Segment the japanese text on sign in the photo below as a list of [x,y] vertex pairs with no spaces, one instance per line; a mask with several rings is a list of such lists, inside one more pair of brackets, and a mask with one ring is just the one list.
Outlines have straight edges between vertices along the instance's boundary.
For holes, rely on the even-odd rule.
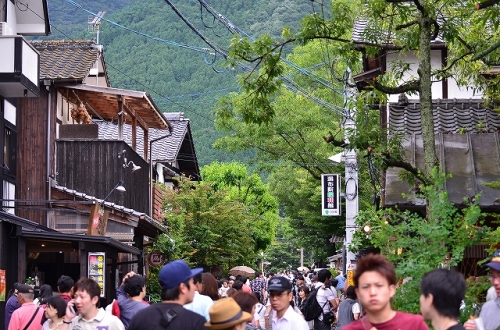
[[99,296],[104,297],[105,287],[105,252],[88,252],[88,278],[92,279],[98,283],[101,291]]
[[322,190],[322,216],[338,216],[341,214],[340,210],[340,174],[321,174]]

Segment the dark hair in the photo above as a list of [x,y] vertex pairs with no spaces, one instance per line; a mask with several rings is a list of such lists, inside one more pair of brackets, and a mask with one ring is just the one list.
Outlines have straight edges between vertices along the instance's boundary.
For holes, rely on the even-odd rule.
[[15,292],[15,291],[21,283],[17,282],[16,281],[13,285],[13,286],[9,291],[7,297],[8,297],[12,296]]
[[202,274],[202,281],[203,285],[202,289],[200,293],[204,295],[208,296],[214,301],[219,299],[217,281],[213,274],[207,272]]
[[202,280],[202,273],[199,273],[193,276],[193,283],[195,284],[204,282]]
[[310,291],[309,287],[305,285],[301,286],[299,289],[299,291],[303,291],[307,297],[308,294],[309,296]]
[[345,293],[347,298],[354,299],[354,300],[358,298],[357,297],[355,290],[355,287],[353,286],[349,286],[346,291]]
[[74,285],[74,281],[71,277],[64,275],[63,275],[58,279],[57,283],[58,291],[61,293],[68,293]]
[[64,317],[66,313],[66,308],[67,304],[63,298],[59,296],[52,296],[48,298],[46,302],[47,306],[51,306],[57,310],[57,316],[60,318]]
[[238,304],[241,308],[242,310],[246,312],[251,313],[253,306],[255,306],[258,302],[258,300],[256,296],[250,293],[242,291],[237,291],[232,297]]
[[241,290],[243,286],[243,282],[239,280],[235,280],[232,286],[232,287],[237,290]]
[[143,277],[139,275],[135,275],[133,276],[125,279],[124,284],[124,291],[131,297],[135,297],[140,295],[144,286],[145,286],[145,281]]
[[261,272],[257,271],[255,273],[255,278],[259,277],[261,274]]
[[304,280],[304,276],[302,275],[298,275],[296,279],[299,280]]
[[232,297],[235,293],[239,292],[236,289],[231,287],[232,288],[229,288],[226,292],[227,297]]
[[387,279],[389,285],[396,285],[396,276],[394,266],[385,256],[378,254],[369,254],[365,256],[360,258],[356,264],[356,268],[355,273],[353,278],[356,289],[359,287],[359,278],[364,272],[373,271],[377,272],[383,276]]
[[239,280],[244,283],[246,283],[247,279],[247,277],[245,276],[241,276]]
[[[180,292],[180,284],[172,288],[167,289],[163,289],[161,292],[161,300],[164,301],[171,301],[176,300],[179,298]],[[190,288],[190,279],[187,280],[183,282],[188,289]]]
[[332,276],[331,272],[327,269],[322,269],[318,272],[317,277],[318,275],[318,282],[324,283],[327,279],[329,280]]
[[440,315],[456,319],[456,318],[460,317],[460,307],[461,303],[464,298],[466,290],[466,283],[463,277],[463,275],[455,271],[446,269],[436,269],[427,273],[426,273],[422,279],[420,286],[422,294],[427,297],[432,294],[434,307]]
[[47,284],[45,284],[40,287],[40,292],[39,299],[40,305],[46,304],[47,303],[47,299],[53,296],[53,291],[51,286]]
[[[95,297],[101,298],[100,297],[100,293],[101,291],[98,283],[92,279],[86,278],[81,278],[75,283],[74,287],[74,291],[75,293],[80,290],[81,291],[86,291],[89,295],[91,300]],[[98,301],[95,307],[99,307],[99,299]]]

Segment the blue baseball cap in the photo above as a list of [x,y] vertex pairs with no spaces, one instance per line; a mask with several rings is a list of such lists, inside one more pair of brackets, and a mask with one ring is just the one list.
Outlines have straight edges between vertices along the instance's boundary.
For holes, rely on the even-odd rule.
[[186,262],[183,260],[175,260],[164,265],[160,271],[158,276],[161,287],[164,290],[172,288],[177,286],[189,279],[202,272],[203,268],[190,269]]

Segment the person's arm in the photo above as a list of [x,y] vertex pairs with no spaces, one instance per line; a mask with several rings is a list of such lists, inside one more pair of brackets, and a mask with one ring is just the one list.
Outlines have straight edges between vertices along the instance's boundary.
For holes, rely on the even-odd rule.
[[354,303],[352,307],[352,311],[354,319],[354,320],[358,320],[360,316],[361,311],[360,309],[360,305],[357,301],[356,303]]
[[335,310],[337,309],[339,304],[339,300],[336,296],[336,292],[333,291],[332,288],[328,288],[330,289],[325,289],[325,293],[329,291],[331,293],[327,295],[327,299],[330,303],[332,307],[333,310]]
[[[476,327],[474,321],[471,319],[467,320],[464,324],[465,325],[463,325],[466,330],[476,330]],[[9,325],[9,330],[10,330],[10,326]]]

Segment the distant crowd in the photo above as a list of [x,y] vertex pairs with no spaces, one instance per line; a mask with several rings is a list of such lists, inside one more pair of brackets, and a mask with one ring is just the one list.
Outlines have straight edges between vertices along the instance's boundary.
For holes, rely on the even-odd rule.
[[314,274],[308,272],[269,274],[265,277],[257,271],[251,281],[244,275],[230,276],[219,281],[210,273],[204,273],[202,268],[190,269],[184,260],[175,260],[164,265],[157,276],[161,288],[161,303],[151,304],[145,301],[146,287],[144,277],[131,272],[125,275],[117,291],[116,299],[105,308],[99,307],[100,287],[93,279],[81,278],[75,284],[72,278],[63,275],[57,282],[57,294],[53,293],[51,287],[42,285],[39,297],[34,298],[34,288],[30,285],[16,283],[9,294],[5,310],[5,330],[91,330],[136,330],[145,329],[160,330],[164,329],[187,330],[209,329],[246,330],[266,329],[285,330],[429,330],[425,319],[429,320],[435,330],[496,330],[500,328],[500,249],[486,265],[490,270],[490,279],[495,297],[484,304],[478,317],[471,318],[463,325],[459,322],[460,308],[465,296],[466,284],[462,275],[452,270],[442,268],[426,273],[421,282],[420,315],[392,310],[391,300],[396,291],[396,275],[393,264],[381,255],[372,254],[358,259],[353,279],[354,285],[349,287],[343,274],[334,277],[328,269],[322,269]]

